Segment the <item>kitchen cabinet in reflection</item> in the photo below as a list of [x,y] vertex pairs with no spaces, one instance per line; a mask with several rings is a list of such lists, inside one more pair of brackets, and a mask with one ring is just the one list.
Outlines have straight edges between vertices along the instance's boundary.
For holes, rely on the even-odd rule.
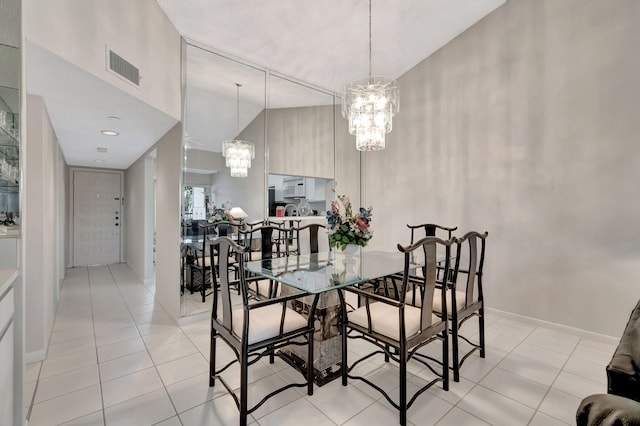
[[285,216],[324,216],[330,202],[333,198],[331,190],[333,187],[333,180],[323,178],[269,174],[268,180],[269,190],[269,216],[278,216],[278,207],[283,208]]

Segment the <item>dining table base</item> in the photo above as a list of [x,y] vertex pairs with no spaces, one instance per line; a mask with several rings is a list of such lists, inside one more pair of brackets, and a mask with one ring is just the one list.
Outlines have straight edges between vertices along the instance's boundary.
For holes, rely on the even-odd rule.
[[[314,383],[321,386],[341,376],[341,333],[339,324],[341,312],[340,302],[336,290],[318,294],[319,299],[314,314],[315,319],[313,371],[314,369]],[[280,350],[278,355],[288,363],[301,371],[305,371],[307,359],[307,350],[303,347],[291,345]],[[290,307],[307,318],[315,296],[309,296],[295,301]],[[296,290],[284,285],[283,292]]]

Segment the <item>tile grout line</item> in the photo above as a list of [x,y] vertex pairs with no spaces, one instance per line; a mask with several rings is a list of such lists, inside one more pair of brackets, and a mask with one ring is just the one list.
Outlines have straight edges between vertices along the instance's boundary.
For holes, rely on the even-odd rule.
[[[578,341],[565,361],[553,381],[549,386],[543,397],[538,405],[536,409],[536,413],[539,412],[548,416],[563,423],[564,421],[544,412],[538,410],[546,398],[561,374],[574,353],[575,353],[580,341],[583,340],[581,336]],[[566,393],[561,391],[556,389],[559,392]],[[532,422],[530,420],[529,424]]]
[[[156,362],[153,359],[150,352],[146,342],[140,333],[138,326],[134,319],[134,323],[137,332],[142,341],[148,356],[150,360],[151,359],[155,372],[159,379],[163,389],[172,406],[175,415],[162,420],[156,423],[160,423],[173,417],[177,417],[180,423],[183,424],[178,414],[178,410],[176,409],[175,404],[170,395],[167,389],[167,386],[164,381],[159,371],[158,371]],[[130,309],[125,300],[125,305],[133,321],[133,316],[131,313]],[[112,271],[110,267],[108,267],[111,275],[115,283],[116,281]],[[137,397],[159,390],[157,389],[137,396]],[[119,287],[116,283],[120,296],[123,297]],[[155,307],[155,294],[152,294]],[[147,288],[143,285],[146,291],[147,291],[151,294]],[[106,417],[105,419],[105,425],[106,423]]]
[[[508,353],[499,361],[488,370],[477,382],[473,382],[474,384],[470,390],[454,404],[454,408],[455,407],[476,418],[486,423],[490,423],[465,410],[458,404],[463,401],[465,397],[471,393],[475,388],[479,386],[490,391],[507,398],[518,403],[526,406],[526,405],[507,396],[499,393],[480,384],[481,381],[489,374],[499,366],[497,365],[509,355],[514,353],[514,350],[528,338],[535,330],[538,326],[534,326],[534,327],[524,338],[520,339],[520,342],[516,345],[509,351],[504,351]],[[530,423],[538,410],[534,409],[534,413],[527,423]],[[486,340],[486,324],[485,327],[485,345],[487,345]],[[504,318],[505,317],[500,317],[500,318],[492,323],[492,324]],[[449,411],[453,410],[453,408]]]
[[[102,407],[101,411],[103,423],[106,425],[106,416],[104,404],[104,397],[102,385],[102,379],[100,369],[100,364],[99,360],[97,342],[96,343],[95,348],[96,360],[96,364],[98,372],[101,406]],[[87,273],[87,282],[89,289],[89,301],[91,313],[93,331],[94,341],[95,342],[96,337],[95,318],[93,310],[93,293],[91,283],[91,277],[89,268],[87,265],[86,269]]]

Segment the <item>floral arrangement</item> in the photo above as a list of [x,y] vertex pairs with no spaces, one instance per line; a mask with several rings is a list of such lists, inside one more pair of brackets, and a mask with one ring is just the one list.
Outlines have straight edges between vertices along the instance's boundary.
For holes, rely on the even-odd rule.
[[228,204],[223,204],[222,208],[218,208],[210,203],[208,203],[207,208],[208,208],[208,212],[210,216],[208,220],[209,223],[214,223],[222,221],[227,221],[232,222],[234,219],[232,215],[229,212]]
[[349,197],[344,195],[338,195],[338,199],[332,202],[331,206],[331,210],[327,211],[327,219],[330,230],[329,240],[331,247],[336,247],[344,250],[348,245],[352,244],[362,246],[366,246],[368,242],[373,236],[370,227],[372,212],[371,206],[367,209],[360,207],[357,213],[354,215]]

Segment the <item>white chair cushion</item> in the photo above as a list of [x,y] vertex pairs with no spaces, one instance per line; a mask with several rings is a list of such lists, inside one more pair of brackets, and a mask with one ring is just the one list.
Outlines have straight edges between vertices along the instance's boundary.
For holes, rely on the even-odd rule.
[[[250,310],[249,317],[250,322],[249,327],[248,344],[256,343],[279,335],[280,323],[282,312],[282,304],[276,304]],[[286,308],[284,324],[284,333],[306,327],[308,323],[307,319],[292,309]],[[243,308],[232,311],[233,331],[237,336],[242,336],[243,326],[244,322],[243,317]]]
[[[400,337],[398,308],[394,306],[378,302],[369,304],[372,322],[372,330],[377,333],[384,335],[397,341]],[[409,305],[405,305],[405,326],[407,338],[410,338],[420,332],[420,321],[421,309]],[[362,306],[354,311],[348,313],[348,320],[363,327],[368,328],[368,323],[366,306]],[[441,320],[432,314],[432,324],[439,322]]]
[[[456,299],[457,311],[463,310],[466,295],[464,291],[456,291]],[[434,294],[433,307],[433,311],[437,313],[441,313],[442,311],[441,297],[438,290]],[[446,293],[446,300],[448,313],[451,313],[451,308],[452,304],[451,297],[451,293],[450,291]],[[409,291],[407,294],[405,299],[406,303],[411,303],[413,298],[413,291]],[[422,300],[420,299],[420,295],[419,291],[416,295],[416,301],[415,299],[416,306],[422,306]]]
[[[261,298],[269,298],[271,297],[269,293],[270,284],[269,280],[261,280],[257,281],[252,281],[247,284],[248,288],[254,292],[257,297]],[[275,296],[278,297],[281,293],[281,287],[283,284],[274,281],[273,285],[277,287]]]

